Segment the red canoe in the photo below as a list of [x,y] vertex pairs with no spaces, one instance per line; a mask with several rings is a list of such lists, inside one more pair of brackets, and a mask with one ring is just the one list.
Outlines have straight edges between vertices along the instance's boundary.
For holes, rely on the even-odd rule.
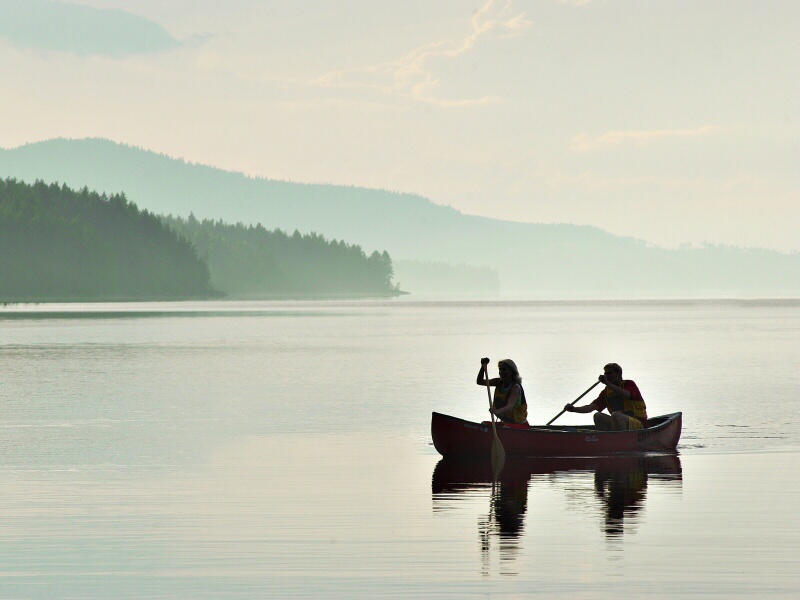
[[[648,429],[625,431],[602,431],[590,426],[536,426],[522,429],[497,425],[497,433],[507,456],[593,456],[620,453],[670,451],[675,450],[681,434],[682,413],[678,412],[648,419]],[[442,456],[483,457],[490,456],[493,436],[491,424],[471,422],[451,416],[433,412],[431,430],[434,446]]]

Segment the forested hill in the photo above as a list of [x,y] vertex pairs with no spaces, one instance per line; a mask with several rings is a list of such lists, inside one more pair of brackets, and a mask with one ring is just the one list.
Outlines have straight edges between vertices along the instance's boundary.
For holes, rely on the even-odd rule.
[[31,185],[11,179],[0,180],[0,302],[141,299],[204,297],[213,293],[209,283],[208,266],[197,255],[191,244],[147,211],[141,211],[121,194],[108,197],[86,190],[74,191],[64,186],[39,182]]
[[369,251],[386,249],[394,260],[469,266],[487,265],[498,272],[502,294],[523,294],[529,297],[603,297],[800,295],[800,254],[784,254],[765,250],[711,246],[681,250],[656,248],[634,239],[615,236],[594,227],[552,224],[515,223],[464,214],[415,195],[345,186],[305,184],[251,178],[241,174],[189,163],[149,151],[99,139],[70,140],[56,139],[0,151],[0,175],[32,180],[63,181],[69,185],[113,192],[124,190],[138,205],[153,212],[252,224],[261,223],[288,231],[315,231],[329,239],[344,239]]
[[339,296],[369,295],[376,296],[395,295],[401,293],[392,282],[393,272],[392,261],[387,252],[374,252],[369,256],[358,246],[335,240],[330,241],[314,233],[302,235],[296,230],[291,236],[280,230],[269,231],[261,225],[227,224],[221,221],[198,220],[191,214],[189,218],[163,217],[164,222],[194,244],[199,254],[207,259],[210,270],[212,285],[233,297],[276,295]]

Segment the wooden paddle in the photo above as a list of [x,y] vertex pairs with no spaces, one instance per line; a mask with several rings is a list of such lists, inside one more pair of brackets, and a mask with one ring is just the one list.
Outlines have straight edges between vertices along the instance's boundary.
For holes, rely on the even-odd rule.
[[[493,440],[491,448],[491,459],[493,472],[495,476],[502,470],[505,458],[505,452],[496,430],[495,420],[495,416],[493,412],[491,412],[491,417],[493,433]],[[490,388],[489,384],[488,366],[484,364],[484,370],[486,382],[487,393],[489,401],[490,410],[493,408]]]
[[[601,382],[597,381],[589,388],[568,406],[572,406],[575,404]],[[550,425],[566,411],[566,407],[545,425]]]

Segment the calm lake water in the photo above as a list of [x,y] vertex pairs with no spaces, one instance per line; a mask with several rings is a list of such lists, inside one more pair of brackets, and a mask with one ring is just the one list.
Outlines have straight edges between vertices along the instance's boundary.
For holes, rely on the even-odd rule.
[[[547,303],[527,302],[417,302],[402,299],[382,302],[304,302],[53,305],[4,307],[0,320],[0,598],[399,597],[453,598],[566,597],[799,597],[800,586],[800,301]],[[431,410],[477,420],[488,418],[486,391],[474,384],[481,356],[515,359],[524,380],[531,422],[545,423],[593,383],[606,362],[617,361],[640,387],[652,416],[682,410],[684,427],[678,455],[584,459],[509,460],[495,485],[486,464],[443,461],[429,442]],[[557,423],[589,423],[592,416],[566,414]]]

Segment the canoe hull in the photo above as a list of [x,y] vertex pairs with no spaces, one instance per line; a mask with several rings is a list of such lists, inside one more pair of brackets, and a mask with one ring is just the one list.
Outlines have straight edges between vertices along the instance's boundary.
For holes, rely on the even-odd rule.
[[[595,456],[619,453],[674,451],[680,438],[682,423],[682,413],[673,413],[648,420],[653,425],[646,429],[629,431],[601,431],[590,427],[558,426],[547,426],[518,429],[499,426],[497,432],[507,456]],[[476,423],[435,412],[432,415],[431,430],[434,446],[442,456],[477,457],[490,457],[493,436],[491,424]]]

